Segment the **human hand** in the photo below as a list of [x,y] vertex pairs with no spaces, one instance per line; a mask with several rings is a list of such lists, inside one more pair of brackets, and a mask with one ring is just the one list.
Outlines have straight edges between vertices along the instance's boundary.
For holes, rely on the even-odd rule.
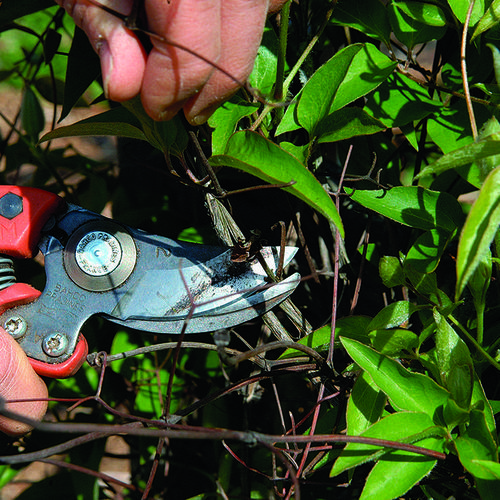
[[[105,92],[108,98],[117,101],[125,101],[140,93],[145,110],[155,120],[170,120],[182,107],[187,119],[194,124],[200,124],[207,120],[219,105],[237,90],[239,82],[244,82],[251,72],[261,39],[267,14],[280,8],[284,0],[146,0],[146,10],[150,31],[162,38],[151,37],[153,48],[148,55],[134,33],[126,28],[122,20],[87,0],[56,0],[74,19],[77,25],[83,29],[100,58]],[[129,15],[134,0],[99,0],[101,4],[124,15]],[[201,55],[203,59],[169,44],[166,39],[188,48],[194,53]],[[212,61],[225,70],[227,75],[216,69],[205,61]]]
[[[4,400],[29,399],[43,399],[48,397],[47,387],[31,366],[24,352],[17,342],[3,330],[0,329],[0,395]],[[36,420],[41,420],[47,409],[47,400],[15,403],[7,403],[5,408],[11,411]],[[19,436],[31,430],[28,425],[0,416],[0,431],[13,436]]]

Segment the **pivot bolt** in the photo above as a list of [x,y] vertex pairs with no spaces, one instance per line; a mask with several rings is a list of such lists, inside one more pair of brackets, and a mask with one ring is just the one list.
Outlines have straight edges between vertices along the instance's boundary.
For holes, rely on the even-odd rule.
[[19,316],[13,316],[4,322],[3,326],[6,332],[10,334],[13,338],[18,339],[22,337],[26,333],[27,325],[26,321],[23,317]]
[[52,357],[56,357],[60,356],[65,353],[68,346],[68,339],[64,334],[56,332],[45,336],[42,342],[42,346],[43,350],[47,355]]
[[4,196],[0,198],[0,215],[10,220],[14,218],[23,212],[23,201],[22,197],[8,191]]
[[121,262],[122,254],[121,246],[118,240],[112,235],[104,231],[92,231],[88,233],[78,242],[75,253],[76,262],[82,271],[91,276],[104,276],[109,274],[115,270]]

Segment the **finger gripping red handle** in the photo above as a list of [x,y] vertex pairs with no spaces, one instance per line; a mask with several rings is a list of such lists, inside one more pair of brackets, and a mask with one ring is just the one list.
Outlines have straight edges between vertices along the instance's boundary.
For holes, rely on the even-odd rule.
[[2,185],[0,189],[0,252],[16,258],[30,258],[34,256],[42,229],[52,214],[58,210],[65,201],[59,196],[37,188]]

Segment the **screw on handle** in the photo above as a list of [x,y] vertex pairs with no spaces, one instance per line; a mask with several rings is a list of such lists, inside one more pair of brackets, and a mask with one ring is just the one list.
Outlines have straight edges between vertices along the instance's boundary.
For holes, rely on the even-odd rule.
[[61,363],[45,363],[35,359],[29,358],[30,363],[34,370],[41,376],[51,378],[56,378],[58,379],[70,377],[78,371],[86,359],[88,352],[88,345],[84,337],[80,335],[78,342],[74,351],[70,358]]

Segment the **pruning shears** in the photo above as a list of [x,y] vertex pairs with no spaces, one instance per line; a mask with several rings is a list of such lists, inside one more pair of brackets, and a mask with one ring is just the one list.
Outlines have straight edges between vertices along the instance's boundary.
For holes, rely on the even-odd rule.
[[[295,274],[278,283],[269,282],[264,266],[276,271],[281,258],[283,265],[288,264],[296,253],[296,247],[286,247],[281,257],[279,247],[263,247],[260,259],[252,258],[244,262],[234,261],[231,248],[187,243],[149,234],[69,203],[55,194],[35,188],[12,186],[0,186],[0,253],[7,257],[0,258],[0,325],[16,339],[28,356],[33,367],[42,376],[61,378],[73,375],[85,361],[88,351],[87,343],[80,331],[86,320],[94,315],[100,315],[111,321],[131,328],[150,332],[177,334],[182,333],[209,332],[238,325],[266,312],[289,296],[300,282],[300,274]],[[10,258],[33,258],[40,249],[44,257],[46,280],[44,291],[40,292],[27,284],[15,282]]]

